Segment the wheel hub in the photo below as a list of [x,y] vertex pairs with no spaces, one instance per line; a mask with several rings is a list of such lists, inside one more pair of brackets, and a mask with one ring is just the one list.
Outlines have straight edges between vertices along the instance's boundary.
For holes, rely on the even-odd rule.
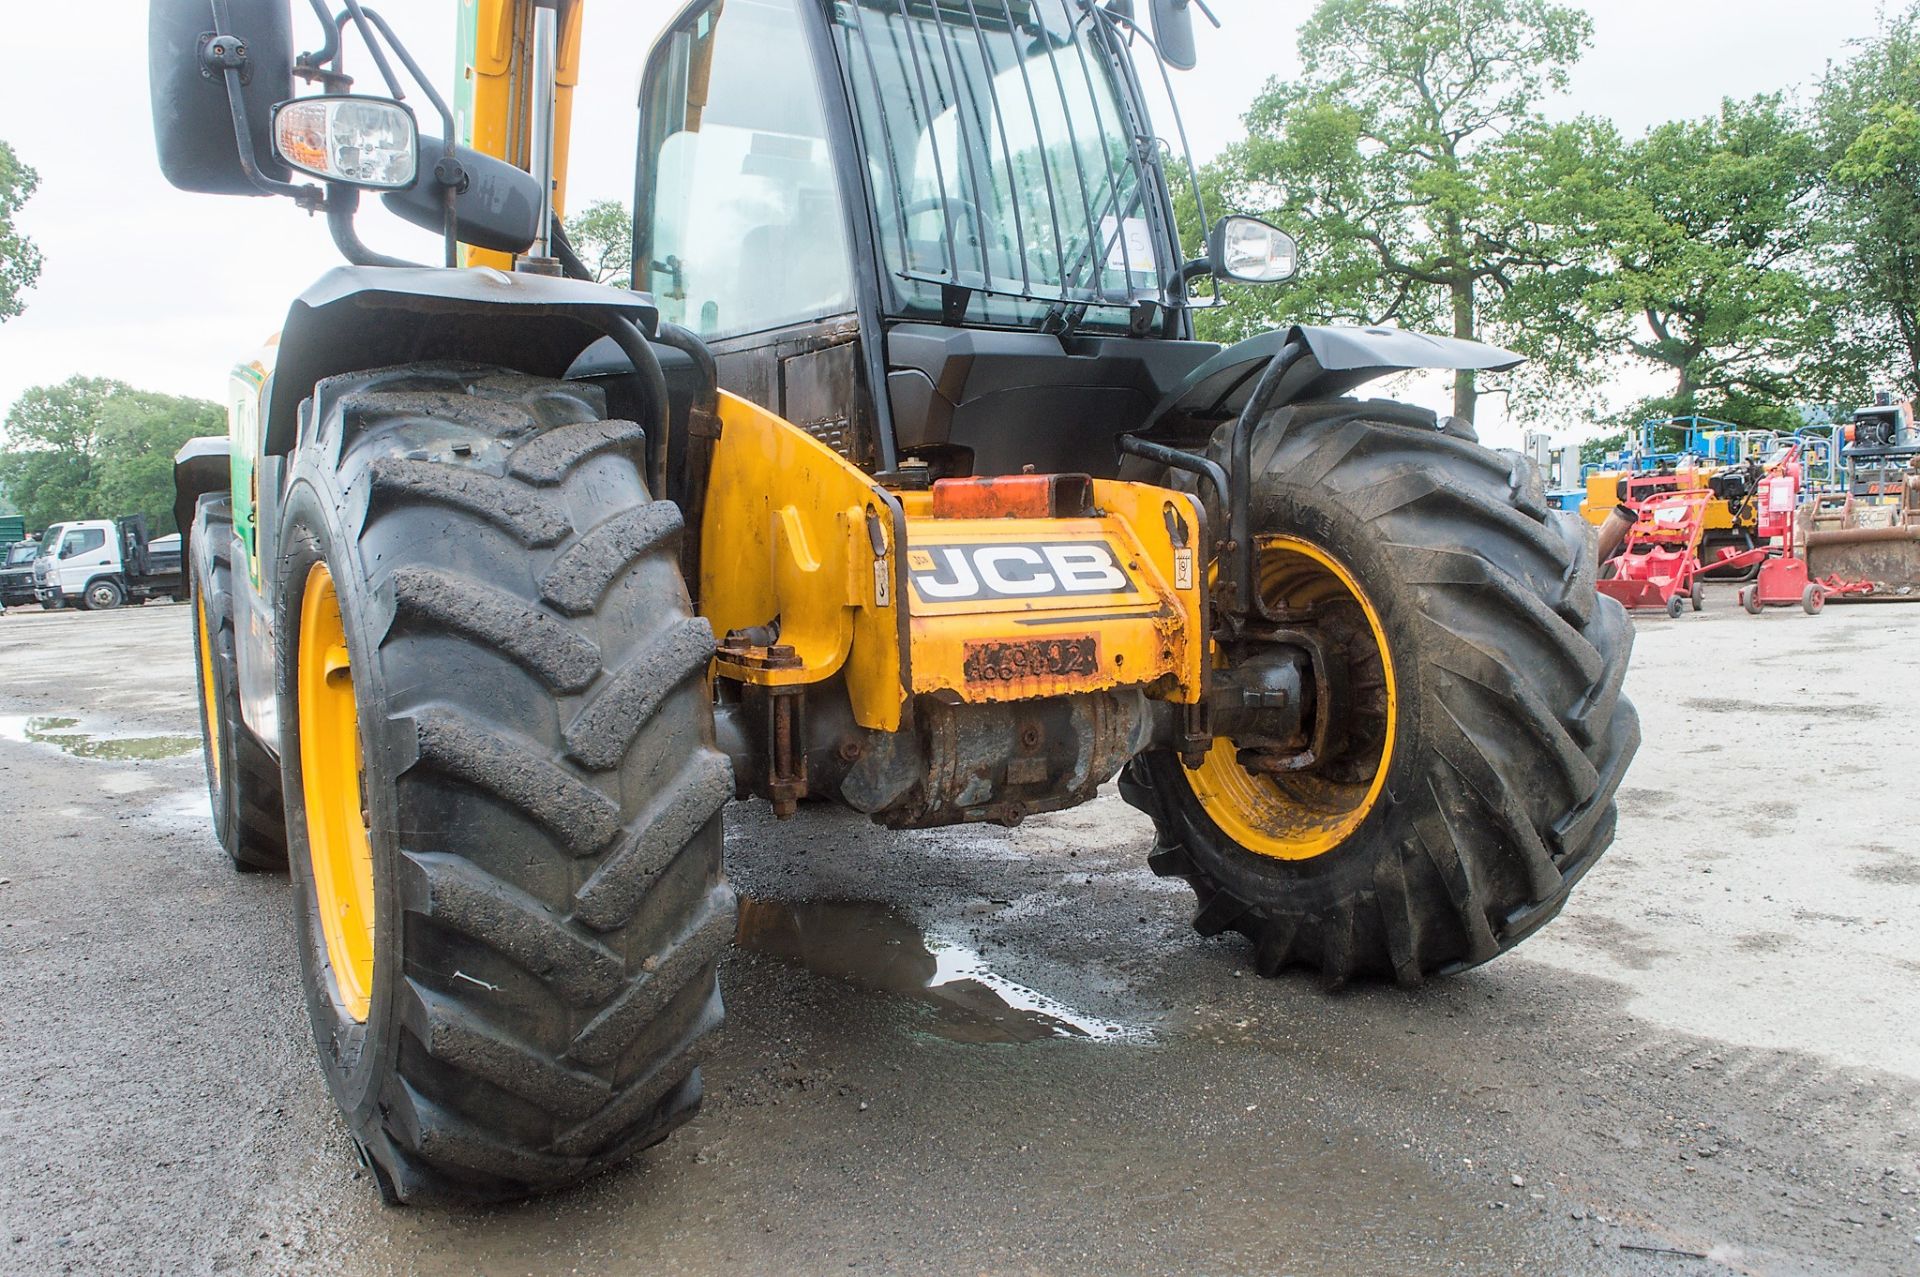
[[1216,669],[1215,745],[1188,778],[1204,810],[1229,837],[1251,852],[1283,860],[1312,859],[1342,845],[1375,808],[1381,796],[1393,745],[1396,699],[1390,652],[1379,616],[1350,570],[1321,548],[1297,537],[1277,536],[1258,539],[1256,568],[1263,612],[1276,623],[1248,627],[1223,652],[1224,668]]

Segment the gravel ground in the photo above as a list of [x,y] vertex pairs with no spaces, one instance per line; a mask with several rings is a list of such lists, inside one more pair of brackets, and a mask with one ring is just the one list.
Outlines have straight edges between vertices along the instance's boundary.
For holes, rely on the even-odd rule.
[[1920,676],[1920,607],[1853,607],[1745,618],[1725,590],[1701,616],[1643,621],[1631,683],[1648,739],[1623,792],[1619,839],[1554,925],[1505,960],[1413,993],[1372,986],[1329,997],[1307,978],[1254,979],[1239,939],[1194,936],[1187,893],[1146,873],[1147,824],[1113,797],[1020,828],[892,835],[822,809],[778,825],[757,805],[731,812],[728,849],[746,920],[723,979],[731,1016],[700,1117],[665,1144],[578,1191],[505,1211],[458,1213],[383,1208],[329,1106],[304,1026],[285,878],[234,873],[209,836],[197,748],[186,608],[162,606],[97,615],[13,612],[0,625],[0,1053],[0,1269],[10,1272],[667,1273],[1913,1273],[1920,1254],[1920,869],[1903,729]]

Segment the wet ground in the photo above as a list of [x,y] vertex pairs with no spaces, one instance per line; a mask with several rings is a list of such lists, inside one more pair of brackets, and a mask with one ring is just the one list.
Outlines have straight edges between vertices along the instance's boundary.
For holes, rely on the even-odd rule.
[[1505,960],[1414,993],[1368,987],[1329,997],[1307,978],[1254,979],[1238,939],[1194,936],[1187,893],[1146,873],[1147,825],[1114,797],[1019,828],[892,835],[818,809],[777,825],[758,807],[735,808],[728,839],[731,870],[749,903],[724,979],[730,1015],[701,1116],[665,1144],[581,1190],[507,1211],[456,1214],[383,1208],[333,1116],[306,1038],[284,878],[232,872],[207,834],[184,607],[90,615],[13,612],[0,625],[0,1272],[460,1273],[1910,1273],[1920,1269],[1920,869],[1907,725],[1920,681],[1920,605],[1743,616],[1727,596],[1699,616],[1643,622],[1632,680],[1648,741],[1627,782],[1618,840],[1555,925]]

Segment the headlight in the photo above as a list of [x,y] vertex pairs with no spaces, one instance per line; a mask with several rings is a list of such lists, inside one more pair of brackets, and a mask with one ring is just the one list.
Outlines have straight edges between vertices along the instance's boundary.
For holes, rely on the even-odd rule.
[[1223,278],[1244,283],[1278,283],[1291,279],[1297,270],[1297,246],[1290,235],[1256,218],[1238,215],[1221,217],[1214,227],[1210,251],[1215,272]]
[[402,189],[414,184],[418,165],[417,134],[413,114],[404,104],[385,98],[342,95],[299,98],[278,105],[274,110],[272,126],[273,151],[291,168],[326,180],[379,189]]

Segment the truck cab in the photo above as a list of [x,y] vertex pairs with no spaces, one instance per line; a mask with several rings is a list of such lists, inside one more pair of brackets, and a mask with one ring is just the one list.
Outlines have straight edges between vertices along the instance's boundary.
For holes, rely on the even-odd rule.
[[16,606],[36,601],[32,565],[42,548],[42,542],[21,540],[7,547],[4,562],[0,564],[0,606]]
[[42,551],[33,561],[34,593],[44,608],[75,606],[96,610],[112,609],[129,602],[141,603],[158,596],[178,597],[184,592],[178,538],[170,539],[171,549],[150,540],[143,517],[133,516],[117,520],[79,520],[50,526],[42,542]]

